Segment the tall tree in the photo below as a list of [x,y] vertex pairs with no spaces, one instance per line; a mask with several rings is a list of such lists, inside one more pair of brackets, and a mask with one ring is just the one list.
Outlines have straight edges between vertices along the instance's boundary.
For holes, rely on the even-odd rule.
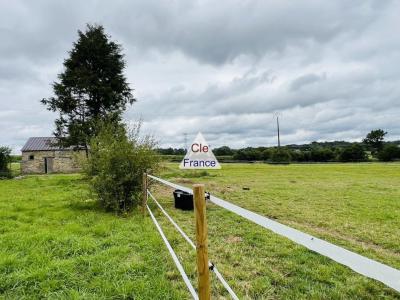
[[388,133],[381,129],[376,129],[378,130],[373,130],[369,133],[367,135],[365,139],[363,140],[364,144],[368,145],[373,151],[374,152],[380,151],[382,149],[383,145],[384,137]]
[[62,146],[73,146],[77,148],[84,148],[88,154],[88,145],[91,137],[96,136],[96,121],[106,119],[119,122],[127,105],[135,101],[128,83],[123,73],[125,66],[125,62],[121,46],[111,40],[106,34],[103,27],[98,25],[87,25],[86,32],[78,31],[79,38],[69,53],[69,57],[64,62],[64,71],[58,75],[59,81],[53,83],[54,96],[40,101],[51,111],[59,112],[59,116],[55,121],[56,128],[54,134],[59,140]]
[[8,163],[12,162],[11,161],[11,158],[10,153],[11,155],[11,150],[9,147],[1,146],[0,149],[0,178],[5,177],[9,177],[10,175],[10,170],[8,167]]

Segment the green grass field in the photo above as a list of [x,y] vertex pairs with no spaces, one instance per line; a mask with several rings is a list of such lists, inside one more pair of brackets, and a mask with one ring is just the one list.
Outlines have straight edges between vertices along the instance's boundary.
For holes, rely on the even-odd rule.
[[[202,172],[178,171],[176,165],[170,164],[164,172],[163,177],[189,187],[193,183],[206,183],[206,189],[217,196],[243,207],[344,247],[397,268],[400,268],[400,177],[400,164],[338,164],[290,165],[286,166],[259,164],[225,164],[222,170],[209,172],[209,176],[200,177]],[[209,203],[208,214],[210,246],[210,256],[241,297],[255,298],[304,299],[357,299],[400,298],[398,293],[373,280],[368,279],[330,260],[312,252],[218,207]],[[193,214],[174,210],[169,190],[156,185],[152,188],[167,210],[194,239]],[[194,270],[193,252],[173,229],[167,229],[168,237],[176,242],[175,246],[185,262],[189,261],[187,269]],[[167,220],[160,215],[166,228],[170,228]],[[220,287],[215,286],[219,293],[226,296]],[[251,190],[243,190],[244,186]]]
[[[156,299],[187,299],[189,295],[163,243],[149,217],[143,219],[138,212],[124,218],[101,211],[93,200],[81,175],[50,175],[0,181],[0,297],[9,298]],[[168,164],[160,176],[189,187],[194,183],[205,183],[208,191],[224,199],[268,217],[400,269],[400,164],[323,164],[307,165],[225,164],[222,170],[205,172],[180,172],[175,164]],[[208,204],[209,242],[209,255],[240,298],[255,299],[400,299],[400,294],[376,281],[364,277],[336,263],[212,204]],[[192,281],[196,285],[195,253],[149,199],[151,206]],[[194,239],[194,212],[182,212],[173,208],[172,191],[159,185],[152,185],[151,190],[181,227]],[[212,284],[214,298],[230,298],[213,277]]]
[[174,269],[174,265],[150,219],[145,219],[137,213],[127,217],[119,217],[100,210],[88,192],[87,185],[80,175],[51,175],[49,176],[32,176],[22,179],[0,180],[0,299],[174,299],[185,298],[187,294]]

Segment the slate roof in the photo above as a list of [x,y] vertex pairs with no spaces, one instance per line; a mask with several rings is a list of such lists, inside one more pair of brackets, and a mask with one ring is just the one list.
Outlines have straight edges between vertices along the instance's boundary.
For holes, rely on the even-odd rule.
[[64,148],[60,148],[57,144],[57,138],[53,137],[32,137],[28,139],[28,140],[25,144],[21,150],[22,152],[27,151],[39,151],[58,150],[69,150]]

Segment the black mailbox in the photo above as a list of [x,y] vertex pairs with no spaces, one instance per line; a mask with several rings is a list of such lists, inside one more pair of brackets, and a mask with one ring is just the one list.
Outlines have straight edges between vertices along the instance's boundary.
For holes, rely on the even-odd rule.
[[194,208],[193,199],[193,195],[187,192],[180,190],[176,190],[173,192],[175,203],[175,208],[185,210],[193,210]]

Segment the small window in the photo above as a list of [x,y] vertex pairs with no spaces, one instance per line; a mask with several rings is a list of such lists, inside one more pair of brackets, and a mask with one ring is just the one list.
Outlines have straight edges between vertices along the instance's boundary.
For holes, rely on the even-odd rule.
[[29,160],[34,160],[34,155],[29,155]]

